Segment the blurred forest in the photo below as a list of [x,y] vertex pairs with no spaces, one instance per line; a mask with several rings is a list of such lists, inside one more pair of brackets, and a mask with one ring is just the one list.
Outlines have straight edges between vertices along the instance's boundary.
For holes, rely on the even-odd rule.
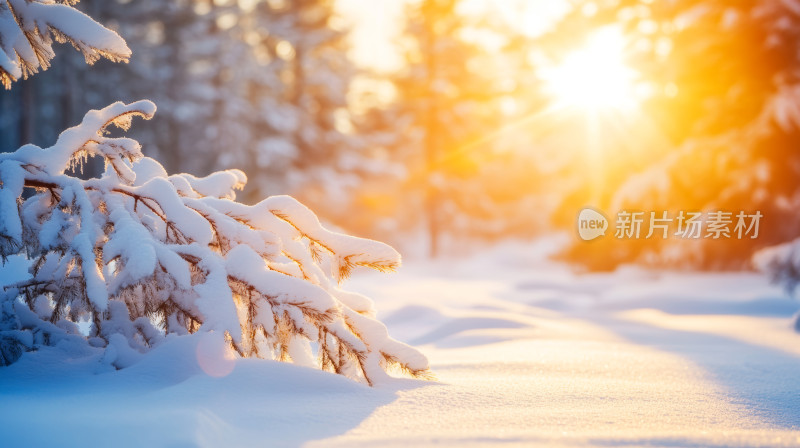
[[[0,149],[8,152],[26,143],[50,145],[62,129],[76,124],[86,111],[115,101],[154,100],[159,109],[155,119],[130,133],[170,170],[202,175],[224,168],[242,168],[250,178],[243,200],[253,203],[268,195],[292,194],[329,222],[349,232],[386,241],[413,255],[461,254],[505,238],[528,238],[566,231],[573,235],[577,212],[587,204],[612,214],[621,209],[652,211],[706,210],[759,211],[764,215],[758,240],[602,239],[588,243],[574,238],[559,256],[597,270],[629,262],[697,268],[744,268],[755,250],[800,236],[800,191],[795,180],[800,168],[797,145],[800,140],[800,2],[789,0],[726,1],[718,0],[598,0],[594,1],[406,0],[402,31],[392,42],[403,63],[397,70],[379,71],[359,66],[352,59],[348,17],[341,16],[332,0],[83,0],[76,6],[124,37],[134,53],[129,64],[98,63],[87,67],[77,51],[61,51],[50,69],[0,94]],[[607,30],[619,35],[618,62],[631,71],[631,97],[624,107],[586,107],[586,97],[564,106],[565,97],[605,90],[600,74],[610,61],[604,47],[591,46]],[[566,56],[583,47],[597,62],[554,96],[551,72]],[[555,16],[544,26],[531,26],[529,18]]]

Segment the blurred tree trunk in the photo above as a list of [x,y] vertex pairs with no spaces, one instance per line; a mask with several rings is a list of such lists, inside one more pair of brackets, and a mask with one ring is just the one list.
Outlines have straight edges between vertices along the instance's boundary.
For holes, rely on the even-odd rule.
[[33,82],[20,83],[21,95],[21,99],[19,137],[19,141],[17,146],[32,142],[34,138],[34,126],[36,111],[35,95]]
[[[437,118],[439,116],[437,95],[433,94],[427,97],[427,116],[425,126],[425,143],[427,183],[426,194],[426,209],[429,238],[429,257],[434,258],[438,257],[440,232],[439,211],[441,206],[436,179],[436,165],[438,157]],[[427,51],[423,52],[426,63],[426,78],[427,88],[431,91],[436,81],[436,39],[434,34],[436,18],[434,14],[427,14],[429,11],[424,11],[425,16],[430,18],[430,23],[423,29],[426,33],[425,44]],[[431,1],[427,1],[423,9],[431,8]]]

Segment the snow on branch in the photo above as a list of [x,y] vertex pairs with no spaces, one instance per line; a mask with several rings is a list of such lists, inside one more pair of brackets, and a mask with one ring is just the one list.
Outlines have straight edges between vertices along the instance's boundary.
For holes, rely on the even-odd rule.
[[755,253],[752,260],[755,267],[760,271],[768,275],[774,283],[784,287],[789,293],[793,293],[800,282],[800,239],[793,241],[762,249]]
[[58,1],[50,0],[0,0],[0,81],[8,90],[12,83],[21,77],[25,78],[49,67],[49,62],[55,55],[52,45],[54,40],[60,43],[69,42],[84,55],[87,63],[91,64],[104,57],[115,62],[128,61],[131,53],[125,42],[117,33],[104,27],[72,6],[77,0]]
[[[753,255],[752,260],[754,267],[761,272],[765,273],[773,283],[783,287],[789,295],[795,295],[797,288],[800,283],[800,238],[795,240],[766,248],[760,250]],[[794,327],[795,331],[800,332],[800,313],[796,313],[794,319]]]
[[[252,206],[235,202],[235,193],[247,182],[243,172],[231,169],[200,178],[186,174],[169,175],[157,161],[143,156],[138,141],[108,136],[105,131],[110,124],[126,129],[135,115],[150,119],[156,108],[149,100],[128,104],[118,103],[88,113],[80,125],[64,131],[50,149],[27,144],[13,153],[0,154],[0,257],[24,254],[31,263],[31,279],[7,287],[0,295],[0,365],[12,363],[24,352],[76,337],[92,347],[106,347],[106,361],[121,369],[137,358],[123,354],[144,353],[170,335],[212,331],[225,336],[231,349],[243,357],[259,357],[312,365],[371,384],[384,379],[392,369],[418,377],[429,377],[428,360],[416,349],[390,338],[384,325],[375,319],[372,300],[340,288],[341,281],[358,265],[388,272],[400,265],[400,255],[386,244],[327,231],[310,210],[289,196],[270,197]],[[82,180],[70,175],[70,169],[90,155],[104,158],[107,167],[100,178]],[[78,321],[92,322],[88,338],[77,331]]]

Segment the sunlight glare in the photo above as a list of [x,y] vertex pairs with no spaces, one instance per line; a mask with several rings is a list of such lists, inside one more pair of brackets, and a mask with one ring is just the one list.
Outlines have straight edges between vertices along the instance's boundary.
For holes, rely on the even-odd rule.
[[545,83],[545,91],[553,97],[557,105],[564,108],[575,107],[588,111],[594,111],[610,109],[625,110],[633,110],[641,99],[641,95],[637,88],[638,73],[625,63],[625,47],[626,41],[621,29],[614,27],[606,27],[592,34],[584,46],[566,55],[558,64],[541,70],[540,76]]

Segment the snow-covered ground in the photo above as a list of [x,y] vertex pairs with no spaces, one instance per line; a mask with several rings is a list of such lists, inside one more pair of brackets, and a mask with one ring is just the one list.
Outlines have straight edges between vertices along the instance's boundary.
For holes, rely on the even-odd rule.
[[338,376],[280,362],[221,359],[215,346],[203,338],[178,338],[159,347],[142,361],[122,371],[91,374],[100,364],[91,358],[66,365],[51,362],[58,352],[40,352],[0,371],[0,446],[343,446],[411,446],[423,444],[531,446],[800,446],[800,336],[791,330],[791,317],[800,306],[756,274],[692,274],[623,269],[611,274],[577,274],[569,268],[541,260],[540,247],[508,245],[468,260],[407,264],[396,275],[356,275],[349,286],[374,298],[381,318],[395,337],[419,347],[428,356],[439,382],[404,380],[372,389]]

